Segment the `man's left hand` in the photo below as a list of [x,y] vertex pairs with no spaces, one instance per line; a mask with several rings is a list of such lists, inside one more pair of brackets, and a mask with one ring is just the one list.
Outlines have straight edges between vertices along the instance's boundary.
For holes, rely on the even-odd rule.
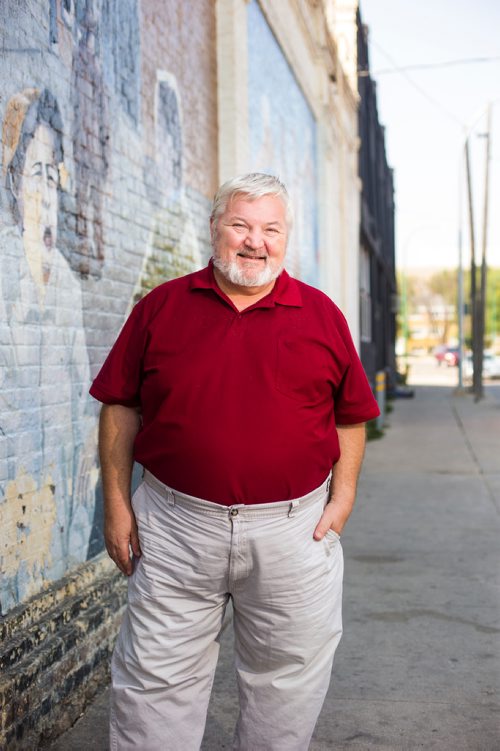
[[315,529],[313,536],[315,540],[321,540],[329,529],[331,529],[339,535],[340,535],[347,520],[349,513],[340,505],[331,500],[326,506],[320,519]]
[[340,535],[351,513],[355,501],[357,480],[359,473],[363,456],[365,443],[365,423],[337,426],[340,449],[340,458],[332,470],[332,492],[331,499],[326,506],[313,534],[314,540],[321,540],[329,529]]

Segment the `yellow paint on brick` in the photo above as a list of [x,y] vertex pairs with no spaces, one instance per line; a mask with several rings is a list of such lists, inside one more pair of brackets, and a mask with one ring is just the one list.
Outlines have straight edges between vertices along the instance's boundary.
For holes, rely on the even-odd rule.
[[16,529],[16,534],[5,537],[6,542],[0,549],[0,567],[4,576],[15,576],[22,560],[26,564],[31,576],[27,597],[40,590],[40,574],[51,561],[50,551],[53,526],[56,520],[56,505],[53,491],[52,478],[48,477],[46,483],[38,489],[35,480],[22,469],[16,479],[8,483],[4,501],[0,505],[0,529]]

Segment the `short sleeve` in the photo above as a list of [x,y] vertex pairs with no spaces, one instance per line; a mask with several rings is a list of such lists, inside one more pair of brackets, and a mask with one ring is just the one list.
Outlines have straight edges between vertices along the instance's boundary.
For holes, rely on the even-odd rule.
[[363,367],[354,345],[347,323],[343,315],[339,311],[338,330],[348,354],[348,364],[341,381],[335,393],[335,419],[337,425],[361,423],[373,419],[379,415],[380,411],[374,396]]
[[132,407],[140,406],[140,393],[142,365],[148,332],[148,327],[145,312],[144,299],[135,306],[120,333],[90,389],[90,394],[96,399],[106,404],[119,404]]

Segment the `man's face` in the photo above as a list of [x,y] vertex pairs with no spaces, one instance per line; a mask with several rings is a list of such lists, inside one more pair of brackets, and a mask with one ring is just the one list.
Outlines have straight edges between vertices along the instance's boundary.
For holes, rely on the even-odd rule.
[[278,277],[283,268],[287,242],[287,230],[285,208],[280,198],[271,195],[250,201],[245,199],[245,195],[237,195],[228,204],[225,211],[220,217],[216,225],[211,224],[211,231],[214,254],[214,265],[228,281],[235,285],[247,287],[259,287],[269,284]]
[[43,123],[38,126],[32,139],[26,151],[24,167],[18,199],[20,211],[22,218],[24,243],[30,246],[44,248],[47,253],[54,247],[57,239],[58,171],[55,155],[53,132]]

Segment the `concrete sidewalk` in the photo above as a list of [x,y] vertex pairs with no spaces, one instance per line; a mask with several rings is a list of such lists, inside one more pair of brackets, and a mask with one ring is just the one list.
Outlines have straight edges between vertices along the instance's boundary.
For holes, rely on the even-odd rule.
[[[488,387],[485,400],[475,405],[471,396],[455,396],[451,387],[444,386],[416,386],[415,399],[396,401],[385,438],[369,444],[356,507],[343,539],[346,562],[344,613],[345,632],[337,654],[330,690],[312,742],[311,751],[342,749],[352,751],[434,749],[445,751],[493,751],[500,748],[500,386]],[[203,747],[204,751],[229,750],[237,710],[236,687],[231,665],[231,628],[225,632]],[[55,751],[107,750],[107,691],[92,704],[83,718],[51,748]]]

